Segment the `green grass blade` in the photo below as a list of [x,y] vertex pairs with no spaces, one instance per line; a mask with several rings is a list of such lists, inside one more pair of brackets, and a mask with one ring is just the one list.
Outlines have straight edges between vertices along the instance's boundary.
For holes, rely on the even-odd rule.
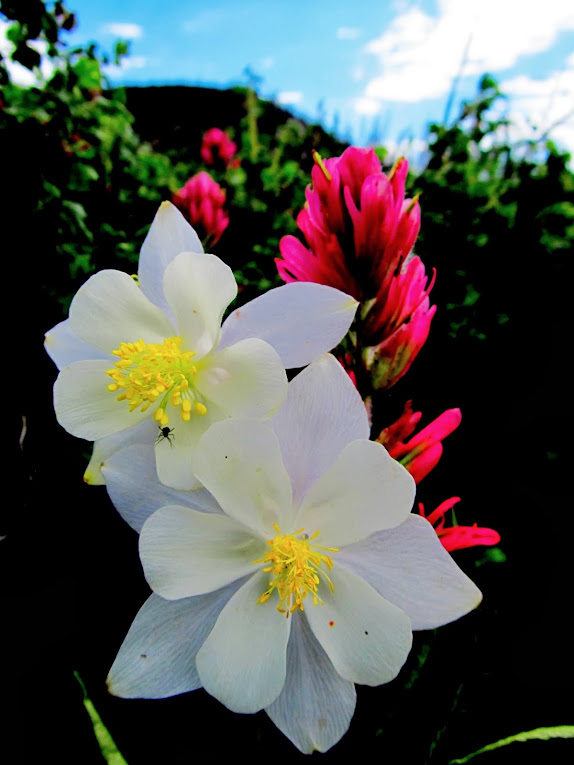
[[574,738],[574,725],[562,725],[560,726],[539,728],[524,732],[519,733],[488,745],[462,758],[451,760],[449,765],[463,765],[479,754],[485,753],[516,742],[524,742],[534,740],[548,740],[556,738]]
[[74,670],[74,675],[81,687],[84,695],[83,702],[92,722],[94,733],[100,747],[102,754],[108,765],[127,765],[127,763],[119,751],[114,741],[98,713],[92,702],[89,698],[84,684],[78,672]]

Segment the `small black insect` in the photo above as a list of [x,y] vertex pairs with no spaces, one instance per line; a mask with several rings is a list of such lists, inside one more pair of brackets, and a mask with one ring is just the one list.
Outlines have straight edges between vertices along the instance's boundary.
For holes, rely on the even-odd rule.
[[171,446],[173,446],[172,439],[174,438],[173,433],[175,429],[171,429],[165,425],[164,427],[158,426],[160,432],[156,439],[155,443],[156,445],[162,441],[162,440],[167,439]]

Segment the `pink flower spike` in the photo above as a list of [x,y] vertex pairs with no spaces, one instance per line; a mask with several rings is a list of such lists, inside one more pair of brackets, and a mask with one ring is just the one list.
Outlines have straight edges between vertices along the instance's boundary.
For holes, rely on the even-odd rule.
[[412,407],[412,399],[405,403],[403,412],[399,419],[381,431],[376,440],[387,448],[392,457],[394,456],[393,452],[394,446],[401,445],[409,438],[414,431],[422,416],[422,412],[413,412]]
[[236,166],[234,159],[237,149],[236,143],[231,140],[224,131],[218,128],[211,128],[203,135],[200,155],[205,164],[209,166],[214,166],[220,162],[226,167],[231,165]]
[[422,416],[421,412],[412,413],[411,400],[405,406],[404,412],[396,422],[384,429],[376,440],[385,445],[391,456],[400,462],[411,474],[417,484],[432,471],[439,461],[443,451],[442,440],[452,433],[460,424],[462,415],[459,408],[448,409],[441,415],[415,435],[410,437]]
[[421,482],[436,466],[440,460],[443,452],[443,448],[442,443],[438,442],[424,447],[424,450],[413,457],[409,456],[400,461],[412,476],[417,484]]
[[403,324],[389,337],[377,346],[371,346],[363,349],[363,357],[365,366],[372,374],[372,385],[375,390],[384,390],[393,386],[405,375],[427,339],[430,329],[430,324],[436,311],[436,306],[428,307],[428,298],[412,316],[410,322]]
[[225,192],[211,177],[207,172],[203,171],[191,177],[181,189],[173,195],[172,201],[193,227],[204,244],[213,245],[218,241],[229,223],[229,216],[224,209],[225,199]]
[[410,453],[421,446],[426,449],[431,445],[441,441],[453,432],[460,425],[462,418],[461,410],[458,408],[454,408],[445,411],[413,437],[405,446]]
[[433,525],[442,545],[448,552],[478,546],[492,546],[500,543],[500,535],[496,530],[485,527],[478,527],[475,523],[471,526],[453,526],[445,527],[445,515],[461,498],[453,497],[444,501],[432,512],[426,517],[423,503],[419,503],[419,514],[424,517]]

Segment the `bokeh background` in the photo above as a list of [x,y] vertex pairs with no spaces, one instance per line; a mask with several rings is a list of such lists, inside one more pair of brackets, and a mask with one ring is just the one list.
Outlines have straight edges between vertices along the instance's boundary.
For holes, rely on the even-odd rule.
[[[572,265],[574,206],[572,85],[574,28],[571,3],[408,3],[273,3],[124,3],[121,10],[108,3],[45,4],[40,2],[1,2],[0,120],[4,261],[9,269],[5,307],[12,386],[7,397],[8,488],[0,542],[7,738],[16,753],[8,762],[103,763],[74,673],[79,672],[103,720],[129,765],[236,759],[241,756],[296,761],[304,759],[264,715],[235,716],[202,691],[162,701],[124,701],[108,696],[104,678],[147,589],[137,555],[137,536],[116,513],[104,489],[82,483],[91,445],[69,436],[55,422],[50,395],[57,371],[43,349],[43,334],[66,316],[71,296],[93,271],[111,267],[134,272],[139,249],[158,206],[205,165],[199,154],[202,135],[210,127],[224,128],[238,145],[238,166],[206,168],[225,191],[230,223],[212,251],[233,267],[240,285],[238,304],[280,283],[274,262],[282,235],[294,234],[316,149],[325,157],[338,155],[350,144],[375,147],[386,171],[401,153],[411,162],[408,194],[421,193],[422,227],[415,251],[438,276],[430,300],[438,306],[429,339],[407,376],[385,395],[389,423],[398,417],[409,398],[428,422],[450,407],[461,407],[463,423],[445,443],[444,459],[419,488],[419,498],[430,508],[452,494],[462,497],[458,521],[496,528],[502,536],[497,548],[463,550],[452,554],[485,594],[478,611],[436,632],[417,635],[413,651],[397,682],[377,689],[362,688],[350,732],[322,759],[346,762],[357,756],[388,762],[440,765],[518,731],[574,722],[570,614],[572,607],[571,435]],[[485,763],[570,761],[571,741],[520,744],[479,756]]]

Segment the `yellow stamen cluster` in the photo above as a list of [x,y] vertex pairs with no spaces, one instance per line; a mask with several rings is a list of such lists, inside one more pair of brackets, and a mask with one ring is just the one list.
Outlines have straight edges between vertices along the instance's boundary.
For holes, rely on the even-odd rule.
[[110,392],[122,391],[117,397],[118,401],[127,401],[130,411],[138,409],[145,411],[155,402],[160,399],[154,418],[162,428],[170,422],[166,410],[168,402],[175,407],[179,407],[182,419],[186,421],[190,421],[192,412],[202,415],[207,413],[207,407],[198,400],[197,392],[193,388],[192,382],[198,370],[191,360],[196,353],[192,351],[181,352],[182,337],[169,337],[160,344],[147,344],[141,339],[134,343],[123,343],[111,353],[119,358],[114,368],[106,371],[113,381],[107,387]]
[[285,613],[287,617],[296,610],[304,610],[303,602],[310,592],[315,605],[324,604],[323,600],[317,594],[320,581],[319,574],[329,583],[329,588],[333,592],[333,585],[327,573],[321,566],[325,567],[327,571],[332,568],[333,562],[330,556],[318,551],[338,552],[337,548],[318,547],[310,544],[318,535],[318,531],[308,538],[303,528],[291,534],[281,534],[278,526],[273,524],[278,534],[267,542],[271,549],[259,560],[253,563],[270,563],[262,570],[273,573],[274,577],[269,583],[269,587],[256,602],[265,603],[271,596],[273,590],[277,590],[279,601],[277,609],[280,613]]

